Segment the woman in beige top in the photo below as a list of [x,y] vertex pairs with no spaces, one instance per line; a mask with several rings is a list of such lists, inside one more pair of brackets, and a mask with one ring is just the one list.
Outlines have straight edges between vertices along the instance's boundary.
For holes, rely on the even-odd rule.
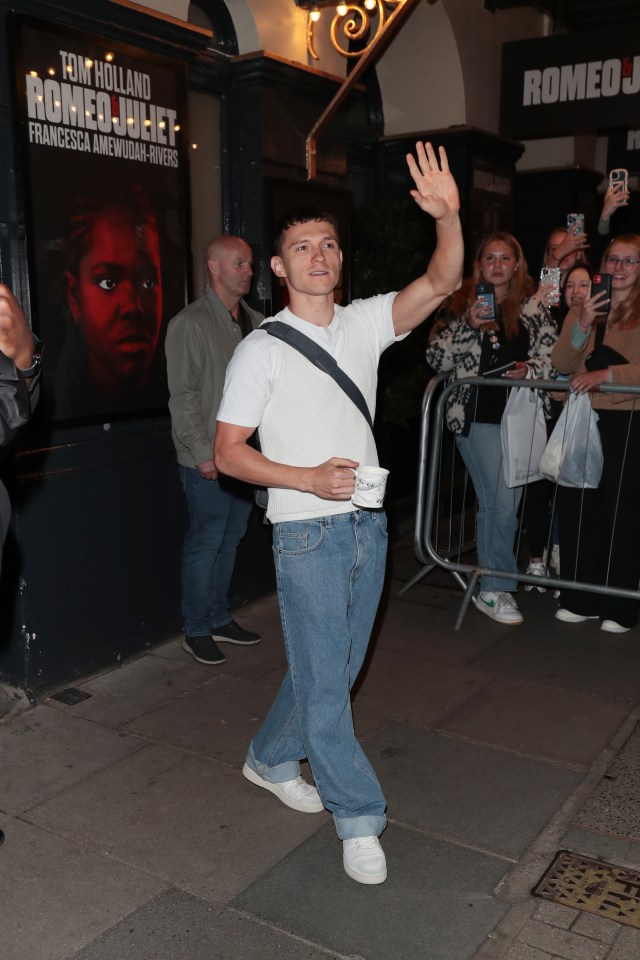
[[[558,488],[561,574],[563,578],[638,591],[640,582],[640,496],[640,394],[598,393],[602,383],[640,385],[640,235],[624,234],[612,241],[605,251],[601,270],[611,275],[611,300],[608,315],[604,311],[607,305],[603,293],[589,298],[569,310],[551,360],[559,373],[571,376],[571,389],[578,393],[589,393],[599,417],[598,426],[604,454],[603,474],[598,490]],[[637,624],[640,606],[636,600],[563,589],[557,619],[570,623],[600,618],[602,630],[613,633],[625,632]]]

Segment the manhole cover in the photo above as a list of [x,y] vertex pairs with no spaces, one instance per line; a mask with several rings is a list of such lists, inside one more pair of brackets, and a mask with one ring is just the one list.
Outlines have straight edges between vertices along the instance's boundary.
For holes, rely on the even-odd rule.
[[68,705],[73,705],[81,702],[85,700],[90,699],[92,695],[75,688],[69,688],[52,695],[50,698]]
[[627,869],[566,851],[559,851],[547,871],[531,892],[535,896],[607,918],[640,929],[640,872]]

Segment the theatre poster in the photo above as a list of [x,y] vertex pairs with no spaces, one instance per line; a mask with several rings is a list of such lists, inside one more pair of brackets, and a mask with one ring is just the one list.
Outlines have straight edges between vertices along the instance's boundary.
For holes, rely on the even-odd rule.
[[15,71],[22,196],[24,200],[34,330],[44,343],[42,408],[48,420],[104,422],[166,412],[167,392],[164,339],[168,321],[185,305],[188,267],[188,192],[184,64],[98,36],[81,34],[29,18],[15,17]]

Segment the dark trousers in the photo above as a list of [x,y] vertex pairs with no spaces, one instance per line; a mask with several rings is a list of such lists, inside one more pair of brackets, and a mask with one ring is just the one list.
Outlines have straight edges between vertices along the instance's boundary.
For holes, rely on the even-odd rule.
[[[558,487],[558,502],[561,574],[563,578],[638,591],[640,582],[640,412],[598,410],[598,424],[604,457],[603,474],[597,491]],[[633,600],[578,591],[562,590],[561,606],[579,614],[613,620],[623,626],[634,627],[638,621],[640,602]]]

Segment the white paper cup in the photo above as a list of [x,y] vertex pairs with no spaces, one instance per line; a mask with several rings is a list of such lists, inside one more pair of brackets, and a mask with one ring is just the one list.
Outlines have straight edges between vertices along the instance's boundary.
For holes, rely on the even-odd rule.
[[389,470],[376,466],[361,465],[354,470],[355,478],[355,490],[351,500],[355,506],[372,509],[381,508],[383,504]]

